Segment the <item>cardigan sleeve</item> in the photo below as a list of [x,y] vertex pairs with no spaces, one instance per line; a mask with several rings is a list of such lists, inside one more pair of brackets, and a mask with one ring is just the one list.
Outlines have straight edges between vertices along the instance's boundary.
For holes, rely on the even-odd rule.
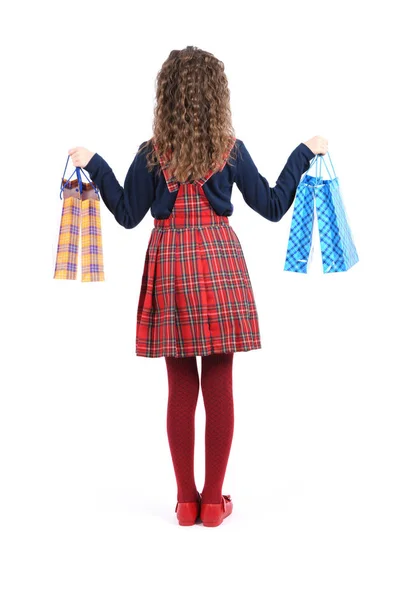
[[315,155],[305,143],[300,143],[292,152],[278,178],[274,187],[270,186],[266,178],[260,174],[243,142],[238,139],[238,154],[234,180],[242,194],[245,201],[251,208],[268,220],[275,222],[279,221],[289,209],[295,198],[296,190],[302,175],[309,167],[310,161]]
[[104,203],[114,216],[119,224],[128,229],[136,227],[142,220],[150,208],[155,196],[155,190],[154,171],[148,172],[146,164],[146,151],[140,151],[146,142],[142,142],[127,172],[123,186],[120,185],[113,171],[106,161],[96,152],[84,168],[89,174],[92,180],[97,186]]

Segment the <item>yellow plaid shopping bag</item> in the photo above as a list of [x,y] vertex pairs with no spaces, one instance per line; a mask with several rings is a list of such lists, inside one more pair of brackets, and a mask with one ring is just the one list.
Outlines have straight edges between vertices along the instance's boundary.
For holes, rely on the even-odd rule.
[[[54,275],[54,279],[77,280],[79,244],[81,236],[81,282],[96,281],[104,281],[104,272],[100,209],[100,196],[95,184],[88,179],[89,183],[82,182],[81,170],[78,166],[69,178],[65,180],[65,174],[70,156],[68,157],[61,183],[60,199],[63,195],[63,205],[58,240],[56,261]],[[70,181],[75,172],[77,178]]]

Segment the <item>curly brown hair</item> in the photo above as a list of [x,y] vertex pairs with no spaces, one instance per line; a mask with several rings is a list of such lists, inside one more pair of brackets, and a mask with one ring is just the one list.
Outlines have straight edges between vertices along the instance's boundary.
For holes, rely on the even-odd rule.
[[141,149],[151,148],[147,155],[147,166],[149,170],[160,164],[159,155],[165,159],[165,164],[178,182],[195,182],[211,170],[215,172],[221,168],[226,160],[235,155],[236,139],[231,117],[230,100],[230,93],[223,63],[212,54],[193,46],[188,46],[182,50],[172,50],[156,76],[156,104],[154,109],[153,136]]

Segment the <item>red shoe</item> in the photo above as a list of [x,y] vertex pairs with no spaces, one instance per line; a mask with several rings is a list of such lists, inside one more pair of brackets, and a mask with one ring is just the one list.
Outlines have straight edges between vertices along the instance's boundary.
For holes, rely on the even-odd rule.
[[222,523],[223,519],[230,515],[232,513],[233,505],[230,495],[222,495],[221,503],[217,504],[213,503],[205,503],[201,502],[200,518],[204,526],[211,527],[219,526]]
[[192,502],[177,502],[175,510],[178,519],[179,525],[188,526],[194,525],[198,519],[200,514],[200,510],[201,496],[199,492],[198,497],[198,501]]

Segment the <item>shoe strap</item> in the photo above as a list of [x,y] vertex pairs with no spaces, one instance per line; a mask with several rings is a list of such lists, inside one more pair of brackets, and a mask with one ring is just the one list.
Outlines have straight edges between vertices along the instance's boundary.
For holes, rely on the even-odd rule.
[[222,497],[223,507],[223,511],[226,512],[226,503],[231,500],[231,496],[227,494],[223,494]]

